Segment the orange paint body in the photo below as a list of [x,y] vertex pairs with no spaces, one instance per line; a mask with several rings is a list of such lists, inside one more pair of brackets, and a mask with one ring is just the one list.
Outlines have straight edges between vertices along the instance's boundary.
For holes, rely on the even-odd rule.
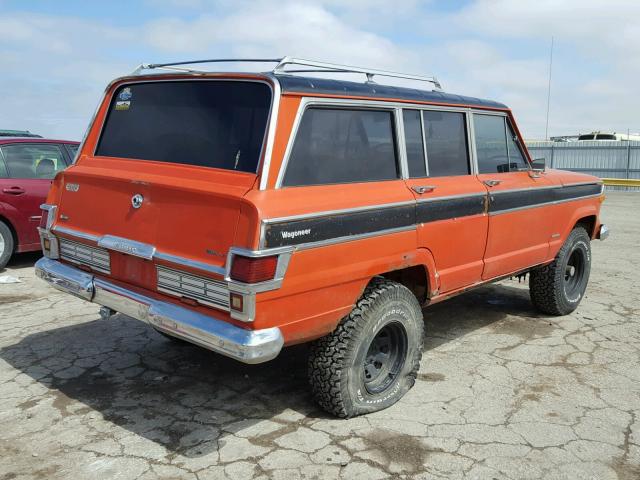
[[[224,269],[230,246],[260,251],[261,220],[390,204],[409,204],[418,200],[474,194],[488,197],[501,190],[532,189],[598,181],[594,177],[551,169],[534,179],[526,172],[503,173],[497,187],[487,187],[482,181],[494,178],[496,174],[397,180],[380,182],[288,188],[275,187],[302,99],[313,95],[287,92],[280,97],[277,124],[268,172],[261,165],[257,174],[151,161],[99,157],[94,154],[113,91],[122,83],[142,81],[138,76],[112,83],[91,127],[76,164],[57,177],[46,203],[60,206],[53,228],[66,227],[92,235],[113,235],[153,245],[160,251]],[[329,333],[351,309],[372,277],[415,265],[426,268],[429,302],[436,302],[467,288],[552,261],[576,222],[593,216],[591,236],[596,237],[601,199],[596,196],[560,203],[551,203],[492,216],[486,211],[473,215],[418,224],[412,229],[294,250],[280,288],[255,294],[255,320],[245,323],[209,306],[190,306],[176,298],[157,291],[155,264],[172,266],[161,259],[147,260],[112,251],[110,281],[135,291],[205,313],[215,311],[216,317],[250,330],[279,326],[287,345],[308,341]],[[201,78],[266,79],[256,74],[210,75]],[[135,192],[143,195],[146,207],[133,212],[129,201]],[[183,265],[185,271],[223,281],[222,276],[204,272],[195,266]],[[437,188],[420,196],[410,188],[427,184]],[[74,192],[64,189],[67,183],[78,183],[81,189]],[[96,244],[59,232],[59,236],[92,245]],[[267,175],[266,190],[258,189],[263,175]],[[162,75],[162,79],[183,79],[184,75]],[[383,99],[395,103],[420,104],[399,99]],[[504,111],[515,125],[510,111]]]

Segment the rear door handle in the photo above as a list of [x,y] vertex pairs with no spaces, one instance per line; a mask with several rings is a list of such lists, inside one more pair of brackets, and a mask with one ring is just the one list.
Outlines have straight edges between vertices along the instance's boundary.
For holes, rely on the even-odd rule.
[[3,189],[3,193],[14,195],[18,195],[26,193],[25,192],[25,190],[23,188],[19,187],[11,187],[9,188],[5,188]]
[[487,186],[491,187],[499,185],[501,182],[501,180],[484,180],[483,183]]
[[425,185],[423,186],[413,186],[411,187],[416,193],[421,194],[434,191],[436,187],[434,186],[429,185]]

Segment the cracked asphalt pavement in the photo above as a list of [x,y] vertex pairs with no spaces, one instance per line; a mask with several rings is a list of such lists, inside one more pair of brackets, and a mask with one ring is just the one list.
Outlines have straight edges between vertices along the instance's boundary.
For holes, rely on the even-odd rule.
[[314,406],[306,384],[306,347],[287,348],[274,362],[252,366],[241,364],[193,346],[175,344],[140,322],[122,315],[101,321],[96,306],[57,292],[34,277],[33,264],[38,255],[19,255],[4,273],[20,278],[21,283],[0,285],[0,479],[195,479],[336,478],[373,480],[386,478],[569,479],[640,479],[640,193],[610,192],[603,208],[603,219],[613,230],[607,242],[594,242],[591,281],[581,306],[571,315],[558,318],[541,316],[530,305],[527,286],[511,280],[484,287],[424,310],[427,336],[418,383],[401,401],[385,411],[349,420],[333,419]]

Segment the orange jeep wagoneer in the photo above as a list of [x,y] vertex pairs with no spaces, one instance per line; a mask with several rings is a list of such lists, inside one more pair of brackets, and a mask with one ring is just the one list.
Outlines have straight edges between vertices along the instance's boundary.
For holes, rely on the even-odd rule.
[[[564,315],[576,309],[585,291],[590,271],[590,241],[608,234],[598,217],[604,189],[598,178],[564,171],[545,170],[544,161],[532,162],[509,109],[500,103],[444,93],[435,79],[284,57],[267,73],[216,73],[191,69],[194,64],[212,63],[216,60],[147,65],[111,83],[90,125],[74,165],[57,175],[45,206],[40,233],[45,257],[37,263],[36,273],[53,287],[101,305],[104,318],[119,312],[144,321],[166,336],[185,340],[246,363],[264,362],[276,357],[284,346],[311,341],[308,369],[311,388],[320,406],[335,415],[347,417],[383,409],[399,400],[414,384],[422,353],[424,320],[421,308],[481,284],[529,272],[532,303],[547,315]],[[373,82],[374,76],[429,82],[430,89],[401,88]],[[344,75],[365,74],[365,82],[337,80]]]

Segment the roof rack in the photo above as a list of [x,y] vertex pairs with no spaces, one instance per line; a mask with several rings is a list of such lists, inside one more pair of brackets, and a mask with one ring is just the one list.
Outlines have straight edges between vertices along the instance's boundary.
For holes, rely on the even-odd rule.
[[[271,59],[259,58],[232,58],[197,60],[167,63],[141,64],[132,72],[133,76],[140,74],[145,70],[158,69],[191,73],[209,73],[208,71],[189,68],[182,66],[209,63],[276,63],[275,67],[270,71],[275,75],[298,73],[360,73],[365,74],[368,82],[373,82],[373,77],[378,76],[428,82],[434,85],[435,90],[442,91],[442,86],[436,77],[428,77],[374,69],[309,60],[287,56],[280,58]],[[297,69],[286,69],[286,67],[294,65],[311,68]]]

